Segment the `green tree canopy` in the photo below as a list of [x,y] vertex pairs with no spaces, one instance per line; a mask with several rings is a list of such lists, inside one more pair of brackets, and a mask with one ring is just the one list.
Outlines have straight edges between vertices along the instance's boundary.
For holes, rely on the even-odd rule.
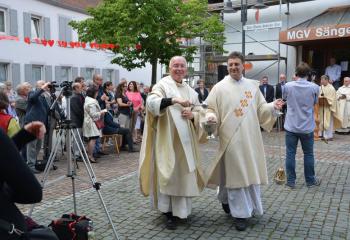
[[179,39],[193,39],[197,37],[201,37],[213,46],[216,51],[223,52],[223,44],[225,39],[223,33],[224,27],[217,14],[209,16],[207,12],[207,0],[201,0],[104,0],[101,4],[94,8],[89,8],[88,12],[92,17],[79,22],[73,20],[70,25],[77,30],[80,40],[85,42],[110,43],[117,45],[113,50],[116,54],[112,62],[130,70],[135,68],[144,67],[147,62],[152,63],[152,83],[156,83],[156,73],[157,63],[167,64],[172,56],[177,55],[182,55],[190,62],[197,48],[196,46],[183,46]]

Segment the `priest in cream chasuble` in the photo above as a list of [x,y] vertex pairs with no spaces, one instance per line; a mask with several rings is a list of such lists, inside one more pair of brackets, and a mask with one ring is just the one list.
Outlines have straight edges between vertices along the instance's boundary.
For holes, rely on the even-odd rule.
[[200,136],[205,139],[205,135],[199,126],[200,110],[204,120],[205,112],[199,105],[198,95],[183,79],[187,72],[186,60],[182,57],[177,56],[172,58],[169,65],[170,76],[162,78],[153,88],[147,99],[146,116],[143,138],[140,155],[139,176],[141,192],[146,196],[150,196],[152,201],[153,206],[157,208],[167,216],[166,228],[171,229],[176,229],[176,217],[181,218],[186,218],[191,212],[192,197],[199,196],[205,184],[203,179],[199,161],[200,161],[198,146]]
[[321,76],[321,80],[319,100],[318,119],[320,120],[319,127],[319,133],[324,139],[329,140],[333,140],[333,131],[341,126],[341,121],[339,117],[338,103],[336,96],[336,91],[332,84],[329,83],[329,77],[326,75]]
[[350,79],[349,77],[345,77],[343,86],[338,89],[336,93],[337,98],[339,106],[339,118],[342,120],[342,124],[340,128],[336,129],[337,132],[347,133],[350,132]]
[[217,132],[220,143],[219,150],[216,159],[211,164],[206,173],[209,187],[219,186],[219,192],[218,197],[225,211],[233,216],[236,220],[236,229],[241,231],[246,229],[247,225],[247,219],[252,217],[253,213],[263,215],[263,210],[261,202],[260,185],[268,183],[266,162],[260,126],[269,132],[275,123],[277,114],[276,109],[281,109],[283,105],[283,100],[276,100],[268,104],[259,90],[259,82],[245,78],[242,74],[244,67],[244,59],[241,53],[234,52],[229,55],[228,64],[228,69],[229,75],[215,85],[207,97],[208,111],[205,117],[210,121],[218,122]]

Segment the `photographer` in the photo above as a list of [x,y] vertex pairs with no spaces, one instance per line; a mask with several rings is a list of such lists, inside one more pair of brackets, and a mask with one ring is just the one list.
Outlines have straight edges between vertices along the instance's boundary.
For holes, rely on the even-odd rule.
[[[26,231],[26,226],[24,218],[22,214],[16,206],[15,203],[28,204],[41,202],[42,196],[42,189],[39,183],[21,157],[18,150],[28,142],[37,138],[42,139],[45,133],[45,126],[40,122],[31,122],[18,132],[11,140],[4,132],[0,130],[0,152],[3,154],[0,160],[0,219],[13,224],[18,229],[22,231]],[[18,239],[18,236],[10,237],[7,231],[4,231],[0,226],[0,239]]]
[[[47,129],[48,125],[48,121],[49,109],[51,103],[49,89],[50,82],[46,82],[42,80],[38,80],[36,84],[36,90],[30,92],[28,96],[28,100],[27,111],[25,117],[25,124],[29,123],[33,121],[38,121],[44,124]],[[35,164],[37,160],[37,157],[42,145],[42,139],[37,139],[27,144],[27,162],[29,167],[33,173],[40,173],[35,168]]]

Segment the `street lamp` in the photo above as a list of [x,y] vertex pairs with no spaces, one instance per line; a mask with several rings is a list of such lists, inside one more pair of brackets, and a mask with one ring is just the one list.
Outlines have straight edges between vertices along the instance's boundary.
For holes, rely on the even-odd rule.
[[257,0],[257,2],[253,7],[253,8],[258,9],[264,9],[268,7],[268,6],[263,3],[263,0]]

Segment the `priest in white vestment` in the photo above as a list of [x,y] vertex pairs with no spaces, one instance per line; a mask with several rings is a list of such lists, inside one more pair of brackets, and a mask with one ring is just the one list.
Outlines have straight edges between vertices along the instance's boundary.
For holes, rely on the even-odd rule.
[[329,77],[326,75],[321,76],[321,80],[319,100],[318,119],[320,120],[319,127],[319,133],[326,141],[333,140],[333,136],[334,128],[337,128],[341,126],[341,121],[338,117],[338,104],[336,96],[336,91],[332,84],[329,83]]
[[141,192],[146,196],[150,196],[152,201],[152,205],[167,216],[166,228],[175,230],[177,218],[185,219],[190,215],[192,206],[192,197],[199,196],[205,185],[201,172],[198,145],[200,135],[205,140],[205,135],[199,124],[200,116],[205,117],[205,113],[199,102],[197,94],[183,79],[187,72],[187,65],[186,61],[183,57],[177,56],[171,59],[169,66],[170,75],[161,79],[152,89],[147,98],[145,126],[140,154],[139,176]]
[[336,132],[343,133],[349,133],[350,131],[350,77],[345,77],[344,80],[343,86],[338,89],[336,93],[338,102],[339,104],[339,116],[342,121],[342,123],[341,128],[336,129]]
[[263,215],[263,210],[261,199],[260,185],[268,183],[266,162],[260,126],[269,132],[275,123],[278,110],[283,107],[283,101],[280,99],[270,103],[266,103],[263,95],[259,90],[259,82],[255,80],[251,80],[243,77],[242,73],[244,69],[244,58],[242,54],[238,52],[232,52],[228,58],[228,75],[213,87],[207,99],[208,109],[206,116],[208,122],[217,122],[217,132],[220,143],[219,151],[216,158],[207,169],[206,174],[208,177],[208,187],[214,187],[219,186],[219,190],[218,197],[225,212],[231,214],[235,219],[235,225],[237,230],[244,231],[248,225],[248,219],[254,215],[252,214]]

